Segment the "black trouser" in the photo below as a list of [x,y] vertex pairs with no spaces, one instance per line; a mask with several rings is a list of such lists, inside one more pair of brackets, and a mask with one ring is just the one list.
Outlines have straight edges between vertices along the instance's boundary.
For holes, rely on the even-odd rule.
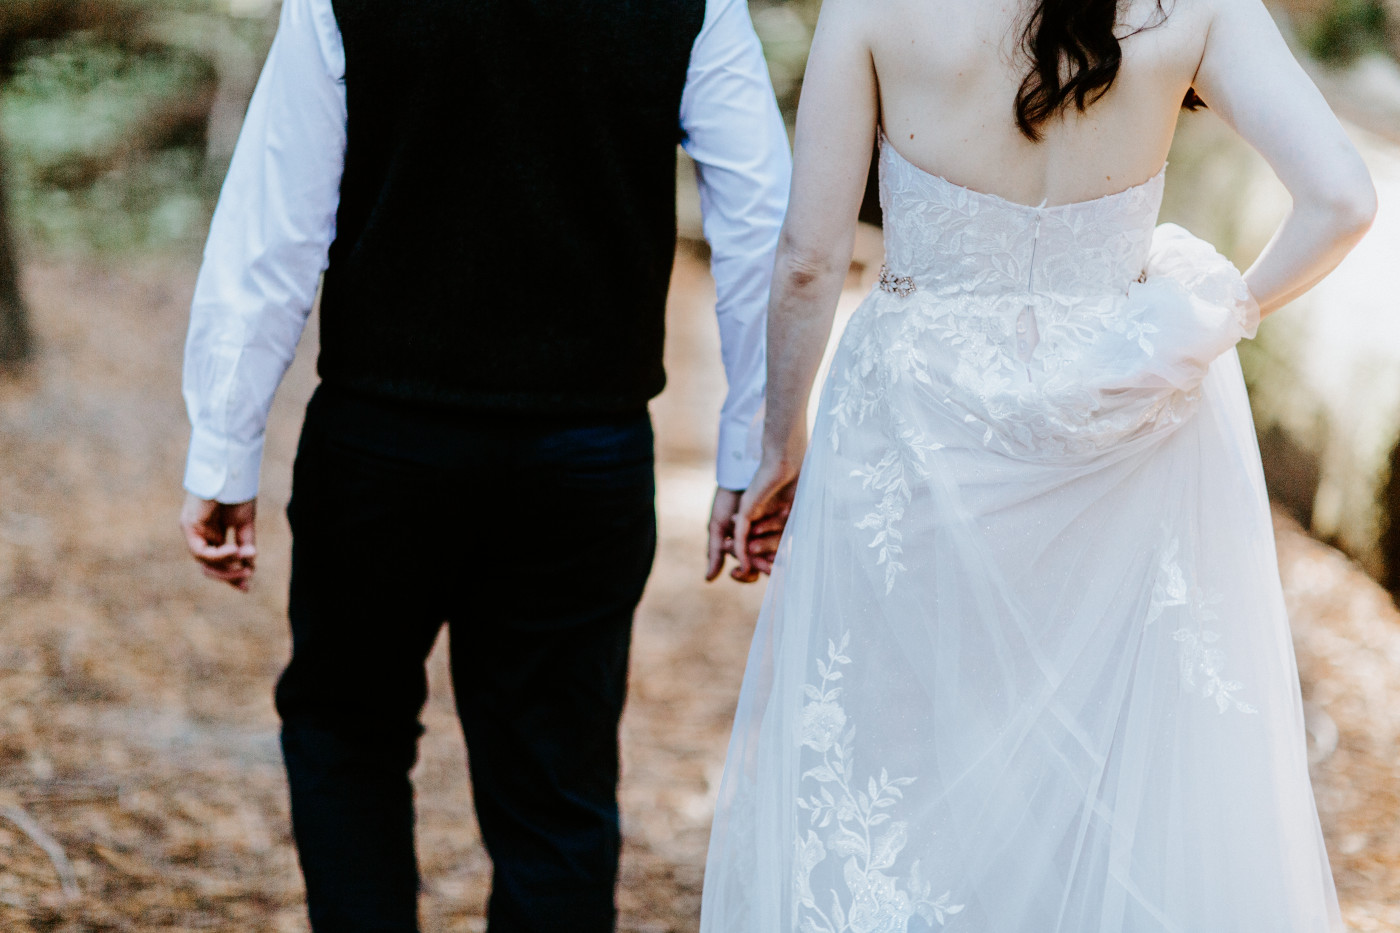
[[482,835],[495,867],[488,922],[491,933],[607,933],[615,927],[614,889],[619,848],[617,728],[625,696],[631,621],[655,552],[652,434],[648,415],[546,421],[428,412],[348,397],[321,388],[309,406],[294,473],[291,600],[292,658],[276,689],[296,839],[315,933],[416,931],[418,878],[413,840],[412,769],[426,694],[425,659],[444,621],[449,627],[450,664]]

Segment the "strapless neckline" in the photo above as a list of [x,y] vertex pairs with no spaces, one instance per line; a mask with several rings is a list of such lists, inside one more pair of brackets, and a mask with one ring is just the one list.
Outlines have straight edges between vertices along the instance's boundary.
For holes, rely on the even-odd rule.
[[904,156],[889,140],[882,128],[877,135],[882,149],[887,149],[893,157],[917,173],[966,196],[987,201],[1008,209],[1038,213],[1066,211],[1101,205],[1134,195],[1158,184],[1164,180],[1167,167],[1167,162],[1151,177],[1143,182],[1100,197],[1054,205],[1030,205],[959,184],[921,167]]

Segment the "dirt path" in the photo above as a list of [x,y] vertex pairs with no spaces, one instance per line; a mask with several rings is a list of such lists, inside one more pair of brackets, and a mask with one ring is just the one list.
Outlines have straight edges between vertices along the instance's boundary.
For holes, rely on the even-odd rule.
[[[179,359],[196,257],[185,255],[131,263],[39,261],[28,274],[43,356],[30,380],[0,386],[0,930],[304,931],[299,878],[290,844],[270,688],[288,649],[284,621],[287,537],[282,514],[301,407],[314,381],[306,348],[290,375],[274,415],[264,473],[260,581],[246,598],[207,583],[182,554],[175,528],[186,429],[178,389]],[[671,386],[654,407],[660,450],[661,552],[637,625],[632,697],[624,723],[626,848],[621,892],[622,931],[695,931],[710,808],[760,589],[701,583],[703,527],[711,491],[710,448],[722,388],[709,280],[700,261],[680,255],[669,323]],[[1284,529],[1281,553],[1290,599],[1299,612],[1299,650],[1308,692],[1338,725],[1336,751],[1318,764],[1319,795],[1349,919],[1358,930],[1400,930],[1395,740],[1400,716],[1400,627],[1392,607],[1335,553]],[[477,840],[442,658],[437,655],[418,780],[426,931],[480,931],[489,866]],[[76,883],[77,898],[66,901],[48,846]]]

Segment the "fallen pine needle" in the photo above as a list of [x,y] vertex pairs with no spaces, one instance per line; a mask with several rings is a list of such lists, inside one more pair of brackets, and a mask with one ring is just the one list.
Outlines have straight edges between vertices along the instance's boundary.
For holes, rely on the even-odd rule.
[[71,902],[77,900],[80,894],[76,872],[61,845],[40,826],[27,812],[17,805],[7,805],[0,809],[0,814],[24,833],[45,852],[56,871],[65,900]]

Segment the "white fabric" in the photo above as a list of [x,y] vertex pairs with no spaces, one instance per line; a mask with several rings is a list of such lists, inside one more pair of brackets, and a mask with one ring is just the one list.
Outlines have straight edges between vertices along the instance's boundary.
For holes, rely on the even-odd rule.
[[[192,430],[184,487],[200,497],[233,503],[257,496],[264,432],[273,397],[305,326],[334,235],[346,140],[343,44],[330,0],[284,0],[278,33],[252,99],[215,214],[193,300],[185,363],[184,392]],[[787,138],[759,43],[743,0],[710,0],[693,50],[678,119],[686,150],[698,167],[705,235],[711,246],[723,359],[729,386],[720,421],[716,479],[725,488],[743,489],[751,479],[758,462],[763,392],[766,306],[778,233],[786,207],[791,164]],[[470,113],[443,117],[470,121]]]
[[750,654],[710,844],[701,933],[1318,933],[1343,929],[1307,774],[1301,704],[1256,441],[1234,343],[1257,327],[1257,311],[1238,272],[1210,247],[1172,225],[1155,230],[1163,176],[1106,199],[1035,209],[964,189],[912,166],[884,141],[881,163],[888,263],[882,282],[850,320],[824,386],[813,439]]
[[279,28],[250,105],[214,215],[194,296],[186,345],[183,390],[192,430],[184,487],[200,497],[232,504],[256,497],[266,424],[275,391],[290,363],[314,301],[334,232],[346,138],[343,51],[329,0],[285,0]]
[[716,283],[721,352],[729,387],[721,412],[717,456],[718,485],[738,491],[747,487],[757,468],[761,450],[767,307],[777,241],[787,206],[792,165],[786,128],[777,106],[765,60],[745,0],[710,0],[693,52],[681,104],[682,147],[696,165],[705,238],[711,247],[711,271]]

